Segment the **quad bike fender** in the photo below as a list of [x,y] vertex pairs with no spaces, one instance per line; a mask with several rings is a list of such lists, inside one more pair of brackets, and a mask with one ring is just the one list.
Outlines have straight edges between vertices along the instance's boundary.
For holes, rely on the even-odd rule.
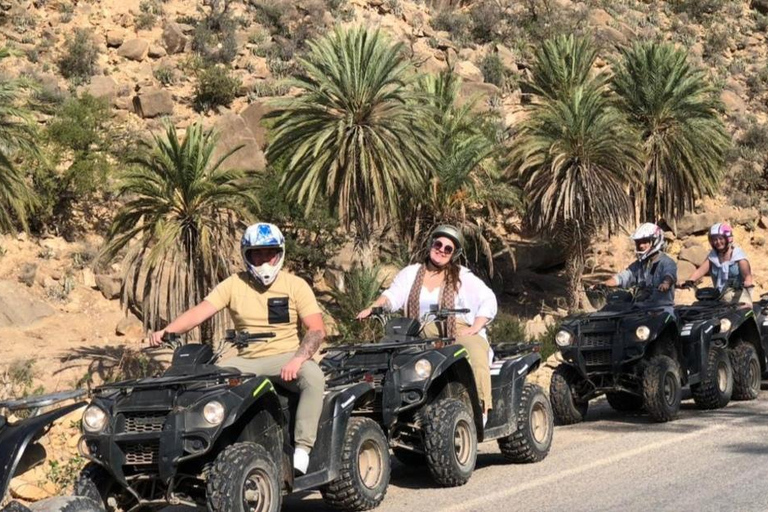
[[707,371],[708,356],[711,346],[724,346],[724,340],[716,338],[719,328],[719,323],[716,319],[687,322],[681,326],[679,335],[681,346],[681,362],[688,374],[688,384],[698,384]]
[[316,440],[311,456],[306,475],[299,477],[288,483],[292,493],[321,486],[338,478],[341,468],[342,448],[347,432],[347,427],[353,411],[365,405],[375,398],[375,390],[372,384],[365,382],[361,382],[337,392],[331,392],[327,394],[324,402]]
[[742,309],[728,317],[732,323],[731,328],[727,334],[728,346],[732,346],[741,341],[753,344],[757,352],[761,367],[762,373],[768,370],[766,358],[766,348],[764,345],[768,340],[761,333],[757,317],[753,309],[749,309],[745,314]]
[[[420,353],[398,368],[385,383],[382,400],[382,409],[383,422],[387,429],[392,427],[401,413],[422,408],[437,397],[454,392],[456,387],[450,385],[455,383],[467,390],[469,403],[472,407],[477,425],[482,427],[482,412],[467,349],[459,345],[450,345]],[[423,359],[429,363],[430,372],[426,377],[417,370],[417,363],[424,369]]]
[[31,444],[43,435],[54,421],[85,405],[85,402],[79,402],[33,417],[24,420],[14,424],[7,424],[0,433],[0,483],[0,500],[4,497],[11,479],[19,468],[24,456]]
[[522,396],[522,390],[528,375],[538,369],[541,363],[541,357],[539,353],[529,353],[515,359],[499,361],[491,364],[491,374],[493,393],[493,411],[484,431],[484,439],[493,439],[508,436],[517,429],[517,414]]

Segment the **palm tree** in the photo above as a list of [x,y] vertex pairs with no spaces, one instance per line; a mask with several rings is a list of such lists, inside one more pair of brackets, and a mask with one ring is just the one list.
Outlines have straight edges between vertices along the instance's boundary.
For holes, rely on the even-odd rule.
[[722,173],[726,152],[731,142],[718,112],[721,106],[715,90],[702,70],[692,67],[687,61],[686,53],[668,44],[650,42],[637,44],[621,51],[622,58],[614,64],[613,87],[619,98],[620,107],[641,133],[645,151],[645,169],[643,193],[640,198],[640,207],[645,219],[653,220],[663,217],[670,221],[678,219],[687,211],[691,210],[696,199],[713,193]]
[[561,99],[571,93],[577,87],[584,84],[590,79],[604,80],[602,75],[594,77],[592,69],[597,57],[597,51],[591,40],[585,37],[578,37],[571,35],[562,35],[546,40],[536,52],[536,60],[532,67],[532,79],[525,84],[540,98],[555,99]]
[[[241,147],[234,148],[215,161],[212,157],[218,139],[213,131],[204,131],[199,123],[189,128],[181,142],[173,125],[167,125],[164,136],[154,135],[152,144],[144,142],[140,154],[131,162],[136,165],[125,172],[119,185],[118,192],[128,200],[117,214],[109,230],[102,256],[104,261],[110,261],[124,248],[128,248],[124,269],[123,303],[141,305],[145,326],[155,328],[201,301],[214,285],[230,273],[229,261],[236,252],[241,220],[248,220],[257,205],[252,177],[240,171],[222,169],[221,164]],[[212,324],[203,330],[203,338],[208,339],[214,331]]]
[[600,81],[587,79],[584,84],[574,86],[559,98],[545,99],[531,107],[530,117],[523,123],[511,153],[512,168],[516,170],[527,202],[527,218],[529,225],[541,234],[556,237],[566,250],[566,274],[568,278],[568,305],[571,310],[579,307],[579,287],[583,271],[585,250],[600,229],[613,228],[631,216],[631,205],[626,191],[634,182],[641,160],[637,135],[628,125],[624,116],[612,106],[605,85]]
[[266,156],[273,163],[280,162],[285,168],[285,184],[294,198],[305,205],[308,213],[318,196],[325,196],[345,227],[354,226],[362,249],[362,261],[369,265],[373,263],[381,227],[398,216],[398,203],[424,184],[432,159],[430,137],[421,122],[423,111],[408,86],[410,75],[402,44],[390,44],[379,31],[369,32],[362,28],[338,30],[316,42],[310,42],[308,56],[299,60],[304,72],[292,81],[302,92],[296,99],[282,102],[269,116],[275,120],[272,139]]
[[[21,92],[32,87],[26,80],[0,78],[0,230],[9,231],[20,225],[26,230],[28,226],[27,222],[29,213],[36,203],[36,198],[25,182],[24,172],[14,164],[15,155],[20,154],[35,157],[39,156],[39,150],[36,141],[36,130],[29,111],[19,105]],[[0,48],[0,59],[8,57],[11,52],[6,48]]]
[[425,121],[428,125],[428,131],[433,134],[438,152],[438,159],[431,177],[427,193],[413,198],[408,208],[409,213],[401,231],[409,235],[411,254],[415,254],[431,231],[439,224],[448,223],[457,226],[474,247],[474,260],[482,253],[488,270],[493,273],[493,256],[490,242],[492,218],[501,207],[515,204],[517,200],[514,188],[501,180],[495,160],[500,146],[491,134],[495,127],[491,115],[476,112],[478,97],[472,98],[459,107],[458,100],[462,80],[450,68],[438,74],[422,76],[418,83],[418,89],[431,114]]

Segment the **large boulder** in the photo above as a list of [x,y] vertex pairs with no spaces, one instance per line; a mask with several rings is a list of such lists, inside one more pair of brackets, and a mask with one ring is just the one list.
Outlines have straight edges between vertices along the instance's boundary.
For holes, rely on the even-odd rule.
[[677,223],[676,236],[679,238],[691,235],[706,233],[710,226],[715,223],[720,221],[720,216],[714,212],[704,212],[706,213],[688,215],[682,219]]
[[461,61],[456,64],[454,71],[455,71],[457,75],[470,82],[484,82],[484,77],[482,71],[473,63],[469,61]]
[[127,59],[137,61],[143,61],[147,56],[149,49],[149,42],[143,39],[131,39],[123,43],[118,50],[118,55]]
[[121,29],[112,29],[107,32],[106,37],[106,43],[108,47],[113,47],[117,48],[121,46],[124,42],[125,38],[125,31]]
[[263,117],[273,109],[265,102],[256,100],[246,107],[240,114],[256,141],[259,148],[264,148],[266,144],[266,139],[267,131],[262,122]]
[[116,327],[115,332],[117,336],[125,336],[136,339],[140,338],[144,335],[143,324],[136,316],[130,314],[120,320]]
[[92,96],[98,98],[104,98],[112,101],[117,95],[117,91],[118,87],[117,84],[113,78],[108,76],[99,75],[92,78],[90,84],[84,86],[79,89],[80,92],[86,92]]
[[106,299],[111,300],[119,298],[121,294],[122,284],[122,280],[115,276],[103,274],[99,274],[95,276],[96,285]]
[[242,117],[238,114],[228,113],[221,117],[214,126],[219,135],[219,140],[213,155],[214,161],[238,146],[243,146],[222,163],[222,168],[261,171],[266,168],[266,159],[256,138]]
[[709,253],[709,249],[700,245],[695,245],[688,247],[681,250],[677,258],[682,261],[686,261],[698,266],[706,259]]
[[165,28],[162,34],[162,38],[163,44],[168,54],[183,53],[187,43],[187,38],[184,34],[183,29],[178,23],[168,23]]
[[141,93],[134,97],[133,101],[134,111],[140,116],[144,118],[152,118],[164,115],[172,115],[174,107],[173,98],[169,92],[165,90],[151,88],[142,91]]
[[20,327],[30,325],[44,318],[54,314],[56,311],[47,304],[36,299],[32,296],[20,285],[11,281],[5,280],[0,280],[0,327]]
[[678,281],[687,281],[696,269],[698,267],[692,263],[688,261],[679,261],[678,266],[677,277]]
[[732,91],[727,89],[724,89],[721,94],[721,100],[728,114],[743,113],[747,111],[747,104],[739,95]]

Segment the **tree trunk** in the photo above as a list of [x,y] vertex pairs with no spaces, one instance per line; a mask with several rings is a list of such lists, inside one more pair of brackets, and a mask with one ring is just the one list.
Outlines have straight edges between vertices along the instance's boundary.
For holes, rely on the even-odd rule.
[[581,308],[581,295],[582,297],[581,281],[584,269],[584,252],[580,248],[588,245],[579,243],[577,249],[568,252],[565,266],[567,281],[567,304],[569,312],[573,312]]
[[358,225],[356,231],[357,231],[356,244],[357,253],[355,258],[360,265],[365,268],[370,268],[378,263],[379,254],[381,245],[381,241],[384,231],[383,227],[372,223],[363,226]]

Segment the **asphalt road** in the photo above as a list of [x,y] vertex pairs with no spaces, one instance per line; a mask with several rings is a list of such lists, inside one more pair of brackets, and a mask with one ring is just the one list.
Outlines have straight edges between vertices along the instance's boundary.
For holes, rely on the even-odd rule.
[[[726,408],[715,411],[698,411],[691,400],[685,400],[679,419],[667,424],[653,424],[647,416],[615,413],[604,401],[593,404],[585,423],[556,428],[550,456],[541,463],[528,465],[506,465],[494,442],[481,445],[475,473],[469,483],[459,488],[436,488],[425,471],[394,464],[387,497],[376,512],[407,511],[420,512],[517,511],[659,511],[768,511],[768,383],[764,382],[759,400],[750,402],[731,402]],[[324,506],[319,492],[299,494],[286,498],[283,512],[316,512],[333,510]]]

